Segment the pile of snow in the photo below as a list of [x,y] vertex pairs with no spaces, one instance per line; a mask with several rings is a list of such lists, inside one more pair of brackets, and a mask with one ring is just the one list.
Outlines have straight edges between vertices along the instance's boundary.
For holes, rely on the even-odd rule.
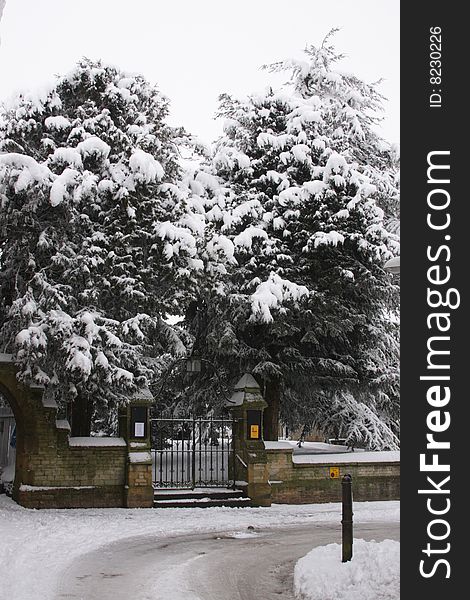
[[358,538],[354,543],[352,561],[341,563],[341,546],[337,544],[330,544],[326,546],[317,547],[297,562],[294,575],[295,596],[299,600],[399,600],[400,594],[400,573],[399,569],[400,543],[392,540],[385,540],[379,543],[372,541],[368,542]]
[[[0,495],[0,598],[19,600],[50,600],[55,597],[56,585],[62,573],[80,556],[106,546],[111,543],[123,539],[150,535],[159,538],[192,533],[219,532],[235,533],[248,530],[249,526],[257,528],[288,526],[320,522],[341,523],[341,503],[314,505],[274,505],[270,508],[199,508],[125,509],[30,510],[22,508],[4,495]],[[355,522],[399,522],[399,502],[359,502],[354,505]]]

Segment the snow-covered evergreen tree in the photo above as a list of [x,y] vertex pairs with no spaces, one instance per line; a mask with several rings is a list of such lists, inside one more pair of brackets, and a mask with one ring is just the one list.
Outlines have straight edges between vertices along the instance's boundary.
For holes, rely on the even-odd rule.
[[122,73],[119,69],[84,59],[75,68],[39,94],[20,94],[0,114],[0,183],[1,339],[3,351],[15,352],[21,366],[21,376],[46,385],[59,399],[73,399],[85,421],[83,426],[75,419],[74,433],[85,434],[92,413],[105,424],[110,409],[138,385],[144,385],[154,374],[148,358],[157,358],[164,350],[182,354],[185,349],[174,329],[165,323],[165,315],[181,312],[192,289],[198,287],[198,275],[202,267],[198,247],[204,227],[204,212],[180,173],[177,147],[185,143],[185,133],[166,124],[168,101],[140,75]]
[[266,439],[276,438],[279,409],[285,422],[292,426],[315,425],[330,434],[345,436],[351,443],[364,442],[372,448],[393,448],[397,445],[398,411],[396,326],[390,316],[397,310],[397,289],[381,265],[398,251],[398,240],[385,226],[385,208],[392,219],[396,197],[396,161],[393,149],[374,130],[381,99],[376,87],[335,69],[335,64],[341,57],[335,53],[328,36],[320,48],[308,47],[305,61],[291,61],[274,65],[272,69],[291,69],[291,84],[280,91],[270,91],[241,101],[222,95],[219,115],[225,117],[225,135],[218,141],[212,165],[221,189],[230,190],[219,197],[209,215],[222,237],[229,271],[211,297],[202,299],[198,308],[189,315],[197,352],[217,366],[219,378],[200,378],[203,399],[214,393],[221,377],[230,381],[246,369],[252,371],[265,385],[265,396],[270,405],[266,413]]

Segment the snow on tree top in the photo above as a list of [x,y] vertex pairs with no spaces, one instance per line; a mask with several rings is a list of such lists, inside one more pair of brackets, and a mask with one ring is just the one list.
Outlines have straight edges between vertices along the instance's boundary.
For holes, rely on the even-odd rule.
[[75,184],[79,176],[78,170],[66,168],[54,181],[50,189],[50,202],[53,207],[57,206],[63,202],[67,194],[69,188]]
[[65,116],[60,115],[58,116],[51,116],[46,118],[44,122],[46,129],[55,130],[60,130],[67,129],[71,126],[71,122]]
[[129,166],[134,174],[134,179],[138,182],[150,183],[150,182],[163,179],[164,174],[164,170],[159,162],[150,154],[140,149],[135,149],[132,154],[129,160]]
[[235,246],[242,247],[248,249],[252,249],[253,239],[257,238],[268,239],[268,234],[264,230],[254,226],[250,226],[243,231],[234,238],[233,242]]
[[103,157],[103,158],[107,158],[111,150],[110,146],[105,142],[96,136],[91,136],[78,143],[76,147],[80,154],[85,157],[91,155],[99,155]]
[[18,192],[25,190],[30,185],[36,183],[42,185],[47,185],[55,177],[48,167],[39,163],[33,158],[26,155],[12,152],[14,153],[0,154],[0,174],[5,177],[9,166],[11,170],[11,176],[16,179],[15,184],[15,191]]

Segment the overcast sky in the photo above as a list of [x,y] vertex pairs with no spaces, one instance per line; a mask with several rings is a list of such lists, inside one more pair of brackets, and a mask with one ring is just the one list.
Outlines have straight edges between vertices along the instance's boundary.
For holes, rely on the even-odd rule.
[[100,58],[127,70],[141,73],[171,99],[171,123],[181,124],[207,142],[213,141],[221,131],[221,124],[213,120],[219,94],[226,91],[241,96],[281,82],[280,78],[259,70],[260,65],[292,57],[300,57],[306,44],[318,45],[332,27],[342,28],[336,36],[336,48],[347,55],[340,69],[353,72],[367,81],[385,78],[380,91],[390,99],[385,105],[383,136],[391,142],[399,142],[399,0],[165,0],[7,0],[0,28],[0,100],[20,88],[34,88],[52,79],[53,75],[69,71],[80,57]]

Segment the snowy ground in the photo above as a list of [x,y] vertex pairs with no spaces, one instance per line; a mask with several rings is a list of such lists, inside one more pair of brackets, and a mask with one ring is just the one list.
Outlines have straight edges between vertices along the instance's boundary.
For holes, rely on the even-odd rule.
[[[1,494],[0,499],[0,598],[15,600],[52,600],[62,573],[72,565],[79,557],[120,540],[142,536],[153,536],[161,539],[189,533],[220,532],[234,532],[246,530],[250,526],[257,528],[269,528],[318,523],[339,523],[341,518],[341,504],[301,505],[275,505],[271,508],[243,509],[218,508],[194,509],[135,509],[42,510],[38,511],[21,508],[10,499]],[[399,502],[355,503],[355,523],[399,522]]]
[[380,542],[360,540],[354,540],[352,561],[340,563],[338,558],[341,554],[341,546],[337,544],[317,547],[296,563],[294,580],[296,599],[301,600],[399,600],[400,594],[400,543],[393,540],[385,540]]

